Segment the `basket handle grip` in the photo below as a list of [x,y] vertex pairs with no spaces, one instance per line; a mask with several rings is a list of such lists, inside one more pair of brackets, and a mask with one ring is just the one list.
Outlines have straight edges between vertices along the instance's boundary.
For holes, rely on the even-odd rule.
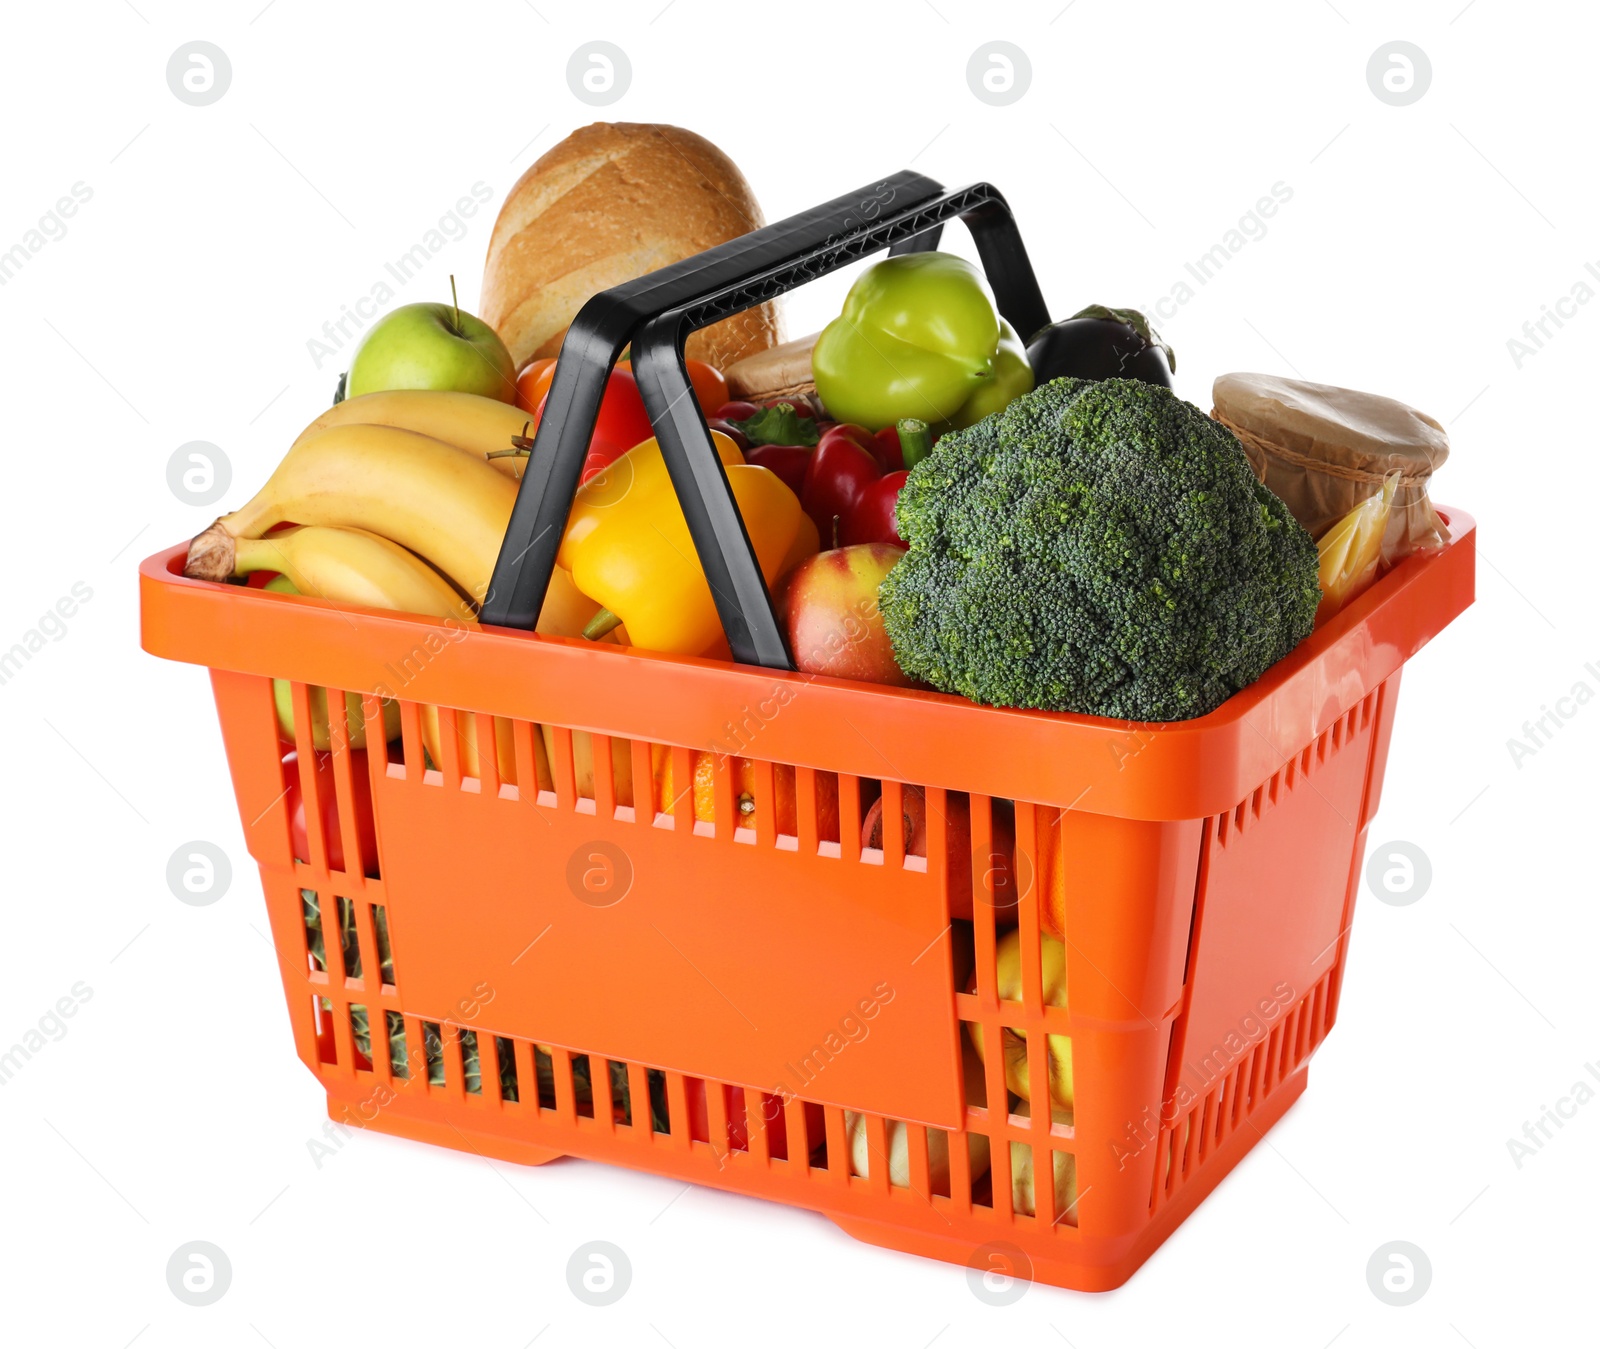
[[481,615],[483,623],[532,630],[543,602],[610,372],[625,346],[632,342],[634,372],[736,662],[778,669],[793,668],[760,568],[684,364],[684,345],[690,333],[886,248],[897,254],[936,248],[943,222],[958,216],[968,225],[1001,313],[1026,339],[1048,323],[1048,312],[1010,209],[998,191],[984,182],[949,192],[919,173],[903,172],[591,297],[568,330]]

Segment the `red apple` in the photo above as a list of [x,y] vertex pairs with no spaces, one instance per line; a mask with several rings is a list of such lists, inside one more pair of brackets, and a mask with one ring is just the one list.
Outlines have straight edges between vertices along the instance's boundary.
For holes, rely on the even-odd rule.
[[907,550],[884,542],[826,550],[803,561],[789,576],[781,597],[781,608],[791,652],[800,671],[909,687],[914,682],[898,668],[876,599],[881,581]]

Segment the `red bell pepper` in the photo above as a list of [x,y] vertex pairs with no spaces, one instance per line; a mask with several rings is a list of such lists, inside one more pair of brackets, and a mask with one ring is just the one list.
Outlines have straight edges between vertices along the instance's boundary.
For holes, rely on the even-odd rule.
[[818,445],[832,439],[847,439],[884,463],[872,431],[853,423],[836,423],[824,427]]
[[875,452],[885,465],[886,471],[895,471],[905,467],[897,424],[889,424],[874,435]]
[[909,474],[902,469],[885,474],[867,485],[842,523],[840,533],[840,546],[876,543],[888,543],[906,547],[905,541],[899,535],[894,514],[896,500]]
[[854,423],[839,423],[826,428],[821,436],[824,441],[832,437],[849,439],[878,459],[883,471],[887,473],[911,467],[912,463],[907,462],[902,451],[902,425],[906,428],[906,436],[913,445],[913,455],[920,449],[923,455],[931,444],[931,440],[926,431],[926,423],[906,418],[902,424],[891,424],[875,433]]
[[882,468],[873,455],[846,436],[833,436],[811,453],[800,495],[802,506],[816,524],[824,547],[838,546],[834,541],[865,489],[882,476]]
[[811,455],[800,496],[802,505],[816,524],[825,546],[847,546],[852,544],[881,542],[905,546],[894,525],[894,504],[907,475],[904,469],[885,474],[879,460],[848,434],[833,434],[839,428],[830,428]]
[[744,458],[747,463],[767,468],[785,482],[798,497],[802,495],[809,464],[815,452],[811,447],[800,445],[758,445],[744,449]]

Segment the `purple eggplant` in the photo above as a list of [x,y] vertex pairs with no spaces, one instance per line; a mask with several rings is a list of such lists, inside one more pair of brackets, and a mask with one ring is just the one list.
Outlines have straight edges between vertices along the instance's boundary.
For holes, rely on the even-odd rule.
[[1135,310],[1091,305],[1066,320],[1049,325],[1033,336],[1026,351],[1037,385],[1062,376],[1086,379],[1129,378],[1171,389],[1177,361],[1171,347],[1164,343],[1143,315]]

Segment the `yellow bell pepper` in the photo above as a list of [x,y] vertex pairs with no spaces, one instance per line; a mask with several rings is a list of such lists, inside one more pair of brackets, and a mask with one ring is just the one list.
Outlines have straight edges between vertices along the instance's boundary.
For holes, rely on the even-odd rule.
[[[578,589],[626,626],[630,643],[642,649],[700,656],[719,645],[723,632],[716,607],[658,445],[652,437],[621,456],[578,490],[558,556],[559,565],[569,570]],[[768,586],[817,546],[817,534],[792,490],[768,469],[746,464],[732,439],[713,431],[713,439]],[[598,635],[595,623],[585,635]]]

